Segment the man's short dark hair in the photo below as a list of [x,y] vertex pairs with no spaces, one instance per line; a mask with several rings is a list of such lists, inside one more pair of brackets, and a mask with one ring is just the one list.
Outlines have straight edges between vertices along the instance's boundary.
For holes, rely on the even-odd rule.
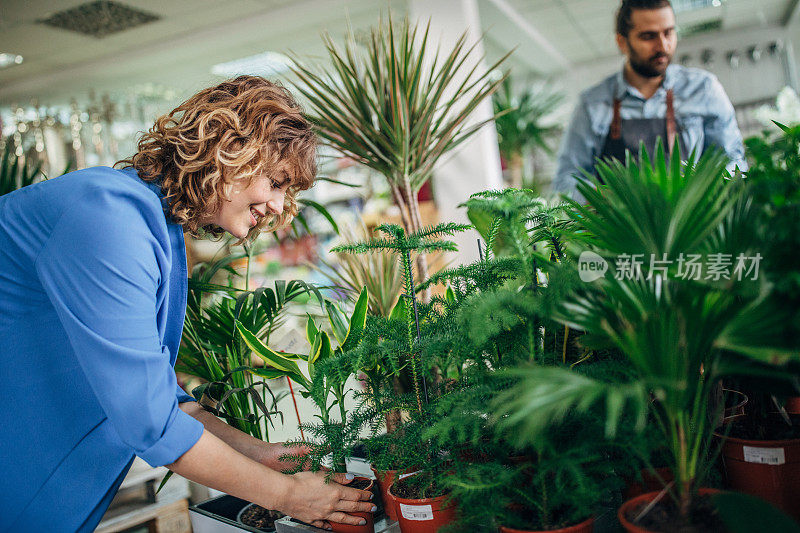
[[672,7],[670,0],[622,0],[620,7],[617,13],[616,26],[616,32],[624,37],[628,37],[629,33],[632,28],[631,16],[634,9],[659,9],[665,7]]

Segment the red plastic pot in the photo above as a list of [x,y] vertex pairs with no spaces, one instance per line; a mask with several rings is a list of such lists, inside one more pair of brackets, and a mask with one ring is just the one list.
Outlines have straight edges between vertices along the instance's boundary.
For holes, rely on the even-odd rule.
[[722,452],[725,476],[729,487],[738,491],[759,497],[771,503],[794,518],[800,521],[800,439],[774,440],[750,440],[731,437],[725,437]]
[[391,484],[398,480],[398,477],[408,475],[418,469],[408,469],[403,471],[395,470],[378,471],[371,464],[370,468],[375,476],[378,487],[381,492],[382,500],[384,504],[384,509],[388,517],[393,521],[397,521],[398,517],[395,503],[393,498],[388,494],[388,490]]
[[450,503],[446,503],[447,495],[432,498],[414,499],[399,498],[391,492],[394,483],[388,489],[389,497],[395,501],[399,525],[402,533],[436,533],[439,528],[454,521],[456,512],[456,507]]
[[[353,525],[331,522],[330,523],[332,530],[337,533],[374,533],[374,520],[373,513],[369,512],[348,512],[347,514],[364,518],[367,522],[363,525]],[[362,490],[371,491],[374,481],[368,478],[358,476],[353,480],[366,480],[370,483],[368,487]]]
[[[636,513],[638,508],[647,504],[654,500],[661,492],[656,491],[640,495],[632,499],[626,501],[619,509],[617,515],[619,520],[626,532],[631,533],[658,533],[638,526],[634,524],[627,518],[628,514]],[[721,493],[719,489],[701,488],[697,491],[702,495]],[[669,498],[669,495],[664,495],[663,498]]]
[[800,395],[795,397],[791,397],[787,399],[784,407],[788,414],[800,414]]
[[503,526],[500,527],[500,533],[592,533],[595,519],[594,517],[590,517],[589,519],[576,525],[564,528],[553,530],[522,530],[510,528]]
[[650,469],[643,469],[640,471],[641,475],[641,481],[637,480],[631,480],[626,483],[626,488],[623,496],[627,500],[649,492],[660,491],[665,487],[664,483],[668,483],[674,480],[674,475],[669,467],[656,468],[657,477]]

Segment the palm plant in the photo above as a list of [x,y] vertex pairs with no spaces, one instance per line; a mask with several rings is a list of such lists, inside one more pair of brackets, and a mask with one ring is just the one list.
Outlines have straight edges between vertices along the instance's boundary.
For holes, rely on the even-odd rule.
[[[599,178],[588,178],[577,187],[588,203],[584,206],[572,201],[570,216],[584,231],[575,237],[583,241],[571,254],[590,251],[606,261],[610,272],[593,282],[577,283],[579,263],[565,263],[557,274],[576,287],[558,309],[555,320],[588,333],[581,340],[586,345],[617,347],[635,372],[635,379],[625,383],[603,381],[562,368],[531,367],[514,371],[524,378],[521,385],[502,395],[496,405],[499,412],[507,415],[500,423],[523,428],[518,434],[521,441],[538,441],[552,422],[575,410],[587,411],[600,401],[606,402],[606,432],[613,436],[627,407],[632,405],[640,427],[645,423],[647,409],[664,437],[676,481],[670,492],[682,520],[687,523],[696,493],[712,464],[711,441],[713,416],[708,413],[712,389],[723,376],[757,373],[775,375],[772,365],[781,365],[798,355],[774,345],[774,332],[780,327],[781,317],[769,297],[769,287],[764,278],[739,280],[710,275],[696,279],[686,278],[685,259],[695,253],[713,260],[714,254],[730,254],[731,258],[755,256],[758,247],[751,204],[742,195],[741,182],[724,178],[726,159],[715,152],[684,164],[675,156],[668,167],[662,146],[658,145],[655,163],[651,164],[644,148],[639,153],[641,164],[615,162],[598,165]],[[637,257],[645,259],[632,270],[630,260]]]
[[494,111],[497,116],[495,123],[497,129],[500,152],[509,166],[512,187],[519,188],[526,184],[524,159],[534,148],[540,148],[549,153],[553,152],[546,140],[560,129],[555,125],[544,125],[544,118],[551,114],[565,98],[563,94],[555,91],[547,85],[534,85],[521,92],[515,92],[512,80],[509,76],[504,81],[500,89],[493,96]]
[[324,301],[316,288],[300,280],[276,281],[273,288],[260,287],[252,291],[236,289],[232,286],[213,283],[214,276],[223,270],[237,276],[230,263],[249,256],[249,253],[229,255],[211,263],[196,265],[189,281],[189,293],[182,341],[176,365],[176,371],[202,379],[203,383],[192,392],[199,400],[234,427],[265,441],[269,436],[263,432],[261,421],[280,414],[275,408],[278,399],[260,377],[268,379],[274,376],[266,369],[254,366],[249,347],[236,330],[236,324],[241,323],[260,338],[266,339],[282,323],[287,303],[309,293],[315,294],[320,302]]
[[[491,72],[505,60],[506,56],[484,71],[479,71],[473,51],[466,43],[466,33],[459,38],[449,53],[442,53],[441,49],[432,51],[428,40],[430,24],[422,30],[405,19],[397,30],[390,16],[388,23],[374,28],[363,47],[357,46],[354,34],[350,33],[343,48],[338,47],[327,33],[323,38],[330,62],[330,67],[308,67],[297,57],[293,69],[301,83],[296,88],[309,102],[321,138],[336,151],[380,173],[388,181],[394,201],[400,210],[404,229],[410,234],[422,228],[416,192],[430,179],[434,167],[444,155],[460,145],[492,118],[472,125],[468,121],[469,116],[482,101],[496,90],[503,79],[493,79]],[[428,277],[424,255],[419,255],[417,263],[421,278]]]

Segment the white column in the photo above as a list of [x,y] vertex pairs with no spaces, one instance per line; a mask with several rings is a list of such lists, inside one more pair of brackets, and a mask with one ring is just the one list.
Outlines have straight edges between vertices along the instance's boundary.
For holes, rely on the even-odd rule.
[[[500,159],[496,130],[493,123],[489,123],[453,152],[443,158],[434,171],[434,190],[441,221],[468,223],[466,209],[456,207],[474,193],[488,189],[498,189],[503,187]],[[480,40],[481,30],[477,0],[409,0],[409,17],[412,23],[417,22],[423,25],[431,21],[430,44],[439,43],[443,52],[449,52],[462,33],[467,32],[466,48],[478,42],[470,56],[474,62],[461,68],[465,76],[473,64],[483,56],[484,48]],[[459,247],[457,262],[466,263],[478,258],[477,240],[478,234],[473,231],[457,236],[455,240]],[[487,98],[473,111],[469,123],[473,124],[490,118],[493,114],[491,99]],[[482,61],[477,70],[483,72],[489,65]]]

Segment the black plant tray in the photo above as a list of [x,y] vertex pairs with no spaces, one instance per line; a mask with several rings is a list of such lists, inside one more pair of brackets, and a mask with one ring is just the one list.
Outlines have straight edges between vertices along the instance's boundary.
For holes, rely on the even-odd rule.
[[241,523],[237,521],[237,515],[243,508],[251,503],[247,501],[230,495],[222,495],[189,507],[190,512],[196,512],[217,521],[239,529],[253,533],[275,532],[275,529],[258,529]]

